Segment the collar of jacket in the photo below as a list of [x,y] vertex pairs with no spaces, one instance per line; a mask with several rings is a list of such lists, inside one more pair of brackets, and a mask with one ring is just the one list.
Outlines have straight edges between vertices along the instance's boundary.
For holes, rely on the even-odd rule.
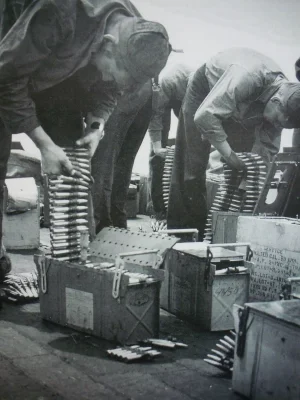
[[275,79],[273,83],[267,87],[263,93],[259,96],[257,100],[262,103],[265,104],[269,101],[272,96],[274,95],[281,85],[283,83],[288,81],[286,77],[282,74],[279,74]]

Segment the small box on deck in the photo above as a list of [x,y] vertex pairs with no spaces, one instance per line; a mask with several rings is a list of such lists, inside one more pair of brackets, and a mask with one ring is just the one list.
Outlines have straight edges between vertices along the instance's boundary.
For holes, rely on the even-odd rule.
[[39,188],[36,184],[34,178],[13,178],[5,180],[4,195],[3,233],[3,242],[5,247],[10,250],[25,249],[35,249],[39,247],[40,243],[40,201]]
[[168,252],[165,262],[165,279],[162,285],[161,294],[161,307],[181,318],[198,325],[203,329],[212,331],[232,329],[234,325],[232,310],[233,304],[243,305],[248,299],[250,275],[250,268],[254,267],[247,259],[244,253],[231,250],[243,245],[249,252],[249,246],[245,244],[227,244],[211,245],[199,243],[178,243]]
[[[233,390],[252,400],[264,400],[268,399],[289,400],[300,399],[300,300],[294,300],[245,304],[248,315],[243,318],[243,324],[239,327],[238,309],[235,310],[237,320],[236,329],[245,331],[245,336],[239,339],[234,358],[233,378],[232,382]],[[237,348],[241,349],[238,356]]]

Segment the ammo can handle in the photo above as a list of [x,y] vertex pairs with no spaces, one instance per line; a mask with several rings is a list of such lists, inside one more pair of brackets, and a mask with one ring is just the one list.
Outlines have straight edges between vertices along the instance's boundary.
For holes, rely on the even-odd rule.
[[223,247],[247,247],[246,257],[246,261],[250,261],[253,255],[253,253],[250,247],[250,243],[221,243],[219,244],[211,244],[207,247],[207,251],[208,250],[212,248]]
[[38,264],[40,271],[40,288],[42,293],[45,294],[47,293],[47,277],[46,264],[46,260],[45,255],[42,255],[37,257],[36,262]]

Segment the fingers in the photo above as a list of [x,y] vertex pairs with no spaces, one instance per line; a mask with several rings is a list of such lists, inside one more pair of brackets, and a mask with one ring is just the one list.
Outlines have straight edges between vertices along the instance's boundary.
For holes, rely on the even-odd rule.
[[73,167],[72,163],[70,161],[67,156],[62,160],[61,164],[61,168],[63,171],[64,172],[68,174],[68,175],[75,176],[76,172]]
[[87,135],[80,139],[76,141],[76,146],[80,147],[84,147],[88,149],[91,158],[94,154],[96,150],[100,140],[102,139],[104,135],[104,131],[102,130],[98,130],[88,133]]
[[83,147],[88,144],[89,144],[90,140],[88,136],[86,136],[82,138],[77,140],[76,143],[77,146],[79,147]]

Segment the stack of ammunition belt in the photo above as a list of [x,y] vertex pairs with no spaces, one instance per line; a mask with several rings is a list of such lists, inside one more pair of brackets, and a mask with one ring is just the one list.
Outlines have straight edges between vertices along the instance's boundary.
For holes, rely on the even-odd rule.
[[88,217],[89,213],[88,209],[91,178],[90,159],[87,150],[83,149],[66,148],[64,149],[79,177],[61,176],[54,178],[49,178],[50,219],[50,233],[51,251],[52,257],[64,261],[74,261],[79,259],[82,251],[83,245],[87,253],[88,241]]
[[171,184],[171,180],[172,170],[174,160],[175,152],[175,146],[170,147],[172,148],[167,148],[167,151],[164,166],[162,182],[164,203],[166,210],[168,209],[169,193]]
[[225,335],[223,339],[220,339],[216,346],[218,348],[211,350],[213,354],[208,354],[206,359],[204,361],[224,371],[231,373],[233,369],[234,356],[236,333],[232,331],[227,335]]
[[[238,155],[244,162],[246,166],[246,171],[238,171],[233,170],[228,166],[224,164],[224,180],[217,192],[211,208],[208,213],[207,223],[206,224],[204,242],[211,242],[212,238],[212,211],[219,211],[251,213],[255,210],[254,209],[265,180],[267,173],[267,169],[260,156],[250,153],[239,153]],[[240,188],[240,184],[243,178],[245,179],[246,185],[243,189]]]

